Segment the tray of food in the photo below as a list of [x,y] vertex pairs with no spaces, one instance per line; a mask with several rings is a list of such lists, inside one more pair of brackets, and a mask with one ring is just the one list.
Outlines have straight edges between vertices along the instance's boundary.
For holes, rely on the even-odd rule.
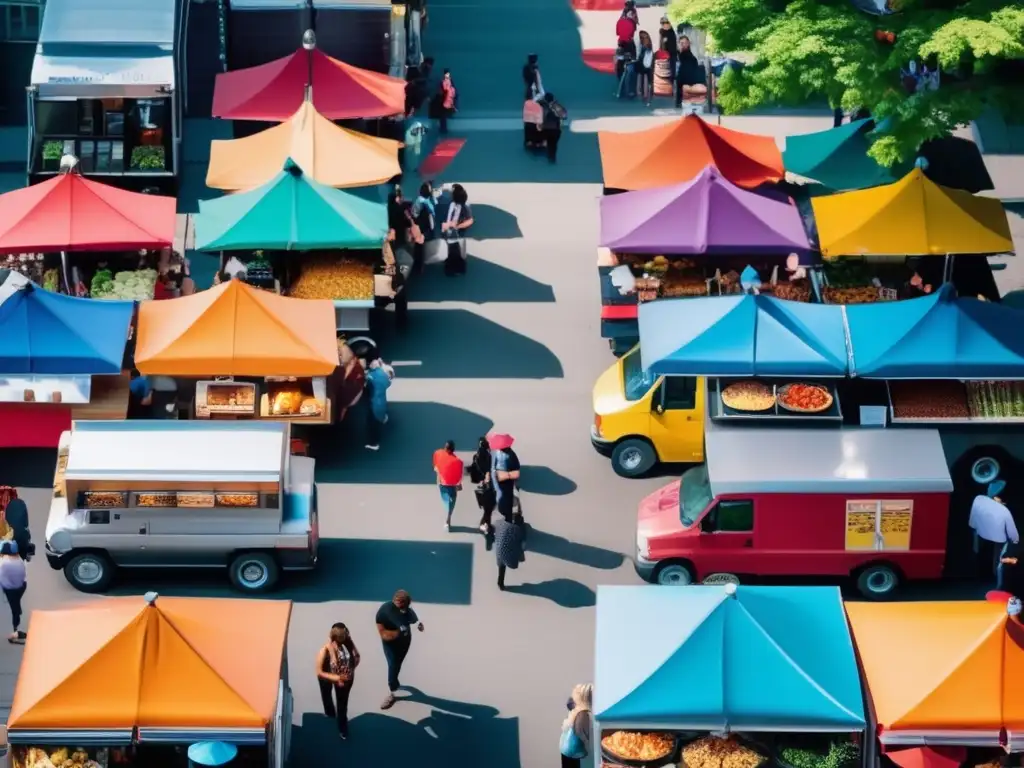
[[80,500],[80,506],[89,509],[118,508],[127,506],[127,493],[116,491],[86,491],[82,493]]
[[174,507],[178,506],[178,495],[174,492],[141,492],[136,494],[135,503],[136,507]]
[[709,735],[689,743],[682,748],[680,765],[684,768],[758,768],[768,760],[768,756],[744,743],[734,735],[724,737]]
[[826,387],[817,384],[791,383],[779,387],[777,391],[777,401],[780,407],[793,413],[814,414],[823,413],[831,408],[834,402],[833,396]]
[[192,508],[213,508],[215,499],[213,493],[193,492],[177,492],[177,507]]
[[259,507],[259,492],[245,493],[216,493],[216,506],[223,507]]
[[968,389],[958,381],[907,381],[889,381],[890,400],[893,406],[893,419],[915,419],[919,420],[952,419],[967,420],[972,416]]
[[722,403],[727,407],[733,410],[746,413],[756,413],[768,411],[774,408],[776,401],[776,397],[772,387],[761,382],[753,381],[740,381],[728,385],[721,392]]
[[601,740],[602,757],[616,765],[644,768],[657,768],[674,761],[678,748],[678,740],[676,734],[659,731],[614,731],[603,736]]

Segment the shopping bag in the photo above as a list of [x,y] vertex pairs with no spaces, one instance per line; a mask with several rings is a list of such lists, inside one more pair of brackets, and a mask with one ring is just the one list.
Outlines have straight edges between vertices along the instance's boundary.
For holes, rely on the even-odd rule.
[[448,245],[447,241],[441,238],[427,241],[424,245],[424,252],[423,263],[426,265],[444,263],[448,257]]
[[524,103],[523,112],[523,122],[527,124],[537,125],[541,125],[543,120],[543,107],[537,102],[532,100],[528,100]]

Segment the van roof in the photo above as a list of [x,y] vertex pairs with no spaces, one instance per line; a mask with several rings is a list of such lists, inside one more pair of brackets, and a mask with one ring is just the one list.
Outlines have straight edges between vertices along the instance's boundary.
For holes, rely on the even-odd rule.
[[715,424],[706,430],[706,457],[711,490],[715,495],[745,493],[875,493],[950,492],[953,487],[939,433],[933,429],[850,428],[846,429],[725,427]]
[[238,482],[279,482],[287,449],[288,424],[273,422],[216,423],[161,421],[84,421],[74,423],[70,436],[68,460],[65,476],[66,480],[112,480],[189,482],[202,481]]

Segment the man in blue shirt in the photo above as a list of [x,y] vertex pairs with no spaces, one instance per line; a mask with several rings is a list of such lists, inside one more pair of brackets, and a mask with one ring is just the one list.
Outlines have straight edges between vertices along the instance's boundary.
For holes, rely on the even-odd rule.
[[136,419],[148,418],[151,414],[151,407],[153,400],[153,394],[152,387],[147,377],[141,375],[137,370],[133,370],[129,387],[130,397],[127,418]]
[[511,522],[513,517],[515,488],[520,476],[520,462],[513,448],[509,447],[505,449],[492,451],[492,466],[491,473],[492,483],[496,493],[497,509],[505,519]]

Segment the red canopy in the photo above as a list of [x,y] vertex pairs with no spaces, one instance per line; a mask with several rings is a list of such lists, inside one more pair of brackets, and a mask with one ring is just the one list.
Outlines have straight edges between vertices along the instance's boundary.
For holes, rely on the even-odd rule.
[[0,252],[31,252],[129,250],[166,247],[173,243],[176,221],[176,202],[174,198],[135,193],[87,180],[75,173],[65,173],[39,184],[0,195]]
[[311,53],[301,48],[291,55],[259,66],[218,74],[216,78],[212,114],[223,119],[284,122],[296,113],[305,98],[305,89],[309,82],[309,57],[312,56],[312,97],[316,111],[331,120],[384,117],[403,113],[405,104],[405,80],[358,68],[335,59],[315,49]]

